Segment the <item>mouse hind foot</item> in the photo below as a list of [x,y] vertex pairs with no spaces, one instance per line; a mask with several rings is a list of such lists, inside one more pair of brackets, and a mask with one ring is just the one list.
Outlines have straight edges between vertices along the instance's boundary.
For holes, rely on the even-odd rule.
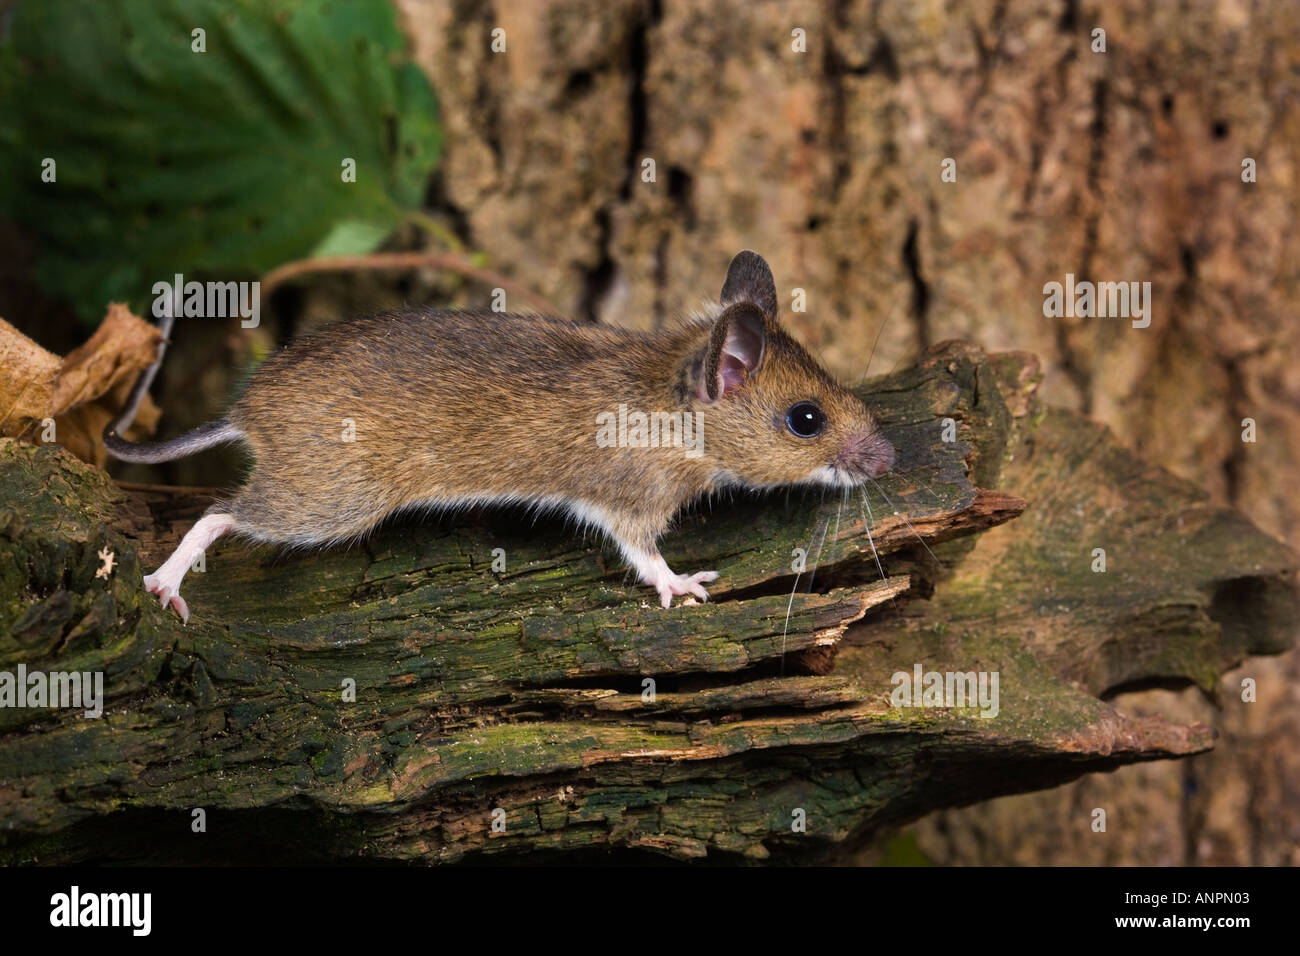
[[223,513],[205,515],[187,533],[171,556],[154,573],[143,577],[146,590],[158,596],[164,609],[170,605],[177,613],[184,623],[188,623],[189,611],[188,606],[179,593],[182,580],[194,563],[212,543],[236,527],[237,523],[234,515]]

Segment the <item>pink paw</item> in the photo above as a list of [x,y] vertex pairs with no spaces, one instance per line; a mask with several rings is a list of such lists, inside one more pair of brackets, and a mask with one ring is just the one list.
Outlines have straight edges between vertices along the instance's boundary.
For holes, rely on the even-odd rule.
[[165,608],[170,604],[181,618],[183,623],[188,623],[189,612],[186,602],[182,599],[177,590],[161,580],[158,575],[148,575],[143,578],[146,591],[160,596],[161,605]]
[[664,608],[671,607],[673,596],[690,594],[706,602],[709,597],[701,582],[712,582],[718,578],[718,572],[705,571],[689,575],[671,574],[661,577],[655,584]]

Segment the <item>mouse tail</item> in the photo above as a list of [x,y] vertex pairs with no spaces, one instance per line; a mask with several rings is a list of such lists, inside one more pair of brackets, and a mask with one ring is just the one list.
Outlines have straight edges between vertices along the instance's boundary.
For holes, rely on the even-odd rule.
[[172,440],[162,442],[132,443],[121,437],[130,427],[163,361],[175,317],[172,309],[168,307],[157,325],[162,338],[154,362],[143,371],[135,384],[121,413],[104,428],[103,437],[106,448],[113,457],[128,462],[151,464],[182,458],[213,446],[238,440],[243,437],[242,433],[225,419],[208,423]]
[[244,436],[241,431],[224,418],[206,424],[171,440],[159,442],[133,443],[125,440],[118,435],[112,423],[106,428],[103,438],[108,452],[117,459],[134,463],[153,464],[183,458],[214,446],[239,440]]

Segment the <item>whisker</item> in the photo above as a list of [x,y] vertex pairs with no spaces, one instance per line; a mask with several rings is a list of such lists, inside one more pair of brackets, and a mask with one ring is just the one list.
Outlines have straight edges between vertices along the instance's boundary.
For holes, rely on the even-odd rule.
[[[794,597],[797,591],[799,580],[802,574],[802,570],[796,572],[795,579],[788,604],[783,631],[780,671],[781,676],[784,676],[784,661],[787,643],[788,627],[792,609]],[[806,564],[807,551],[811,551],[813,540],[816,536],[815,523],[814,521],[814,530],[810,538],[805,554],[805,566]],[[829,526],[829,517],[825,525]],[[823,532],[823,542],[825,533],[825,526]]]
[[[865,506],[863,517],[864,524],[874,557],[882,582],[887,582],[888,579],[877,551],[871,531],[871,526],[874,521],[874,517],[869,521],[870,510],[865,491],[864,486],[859,485],[862,502]],[[897,613],[897,605],[891,592],[889,599],[892,607]]]
[[[816,571],[819,567],[820,557],[822,550],[827,539],[824,533],[818,549],[817,557],[813,564],[808,587],[808,593],[812,593],[812,589]],[[844,501],[847,496],[847,489],[845,489],[845,494],[837,508],[835,523],[835,531],[830,535],[830,539],[833,541],[837,538],[840,524],[840,518]]]
[[858,385],[859,388],[863,383],[869,373],[870,365],[884,329],[897,310],[898,303],[896,300],[891,306],[885,318],[882,322],[877,332],[863,373]]
[[932,496],[937,507],[944,508],[943,499],[932,487],[922,480],[911,473],[896,472],[900,475],[904,475],[908,481],[913,482],[928,491]]
[[922,487],[929,491],[937,502],[942,502],[941,498],[934,489],[922,480],[909,476],[910,480],[914,480]]
[[893,514],[901,518],[929,555],[942,570],[946,569],[912,525],[905,514],[901,512],[874,479],[868,478],[880,493],[886,502],[893,510]]

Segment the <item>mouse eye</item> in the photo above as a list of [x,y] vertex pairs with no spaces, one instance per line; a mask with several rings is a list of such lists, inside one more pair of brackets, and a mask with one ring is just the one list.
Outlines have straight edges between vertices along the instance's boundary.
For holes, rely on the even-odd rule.
[[826,417],[820,408],[812,402],[801,402],[794,405],[787,411],[786,424],[791,433],[802,438],[811,438],[821,433],[826,423]]

